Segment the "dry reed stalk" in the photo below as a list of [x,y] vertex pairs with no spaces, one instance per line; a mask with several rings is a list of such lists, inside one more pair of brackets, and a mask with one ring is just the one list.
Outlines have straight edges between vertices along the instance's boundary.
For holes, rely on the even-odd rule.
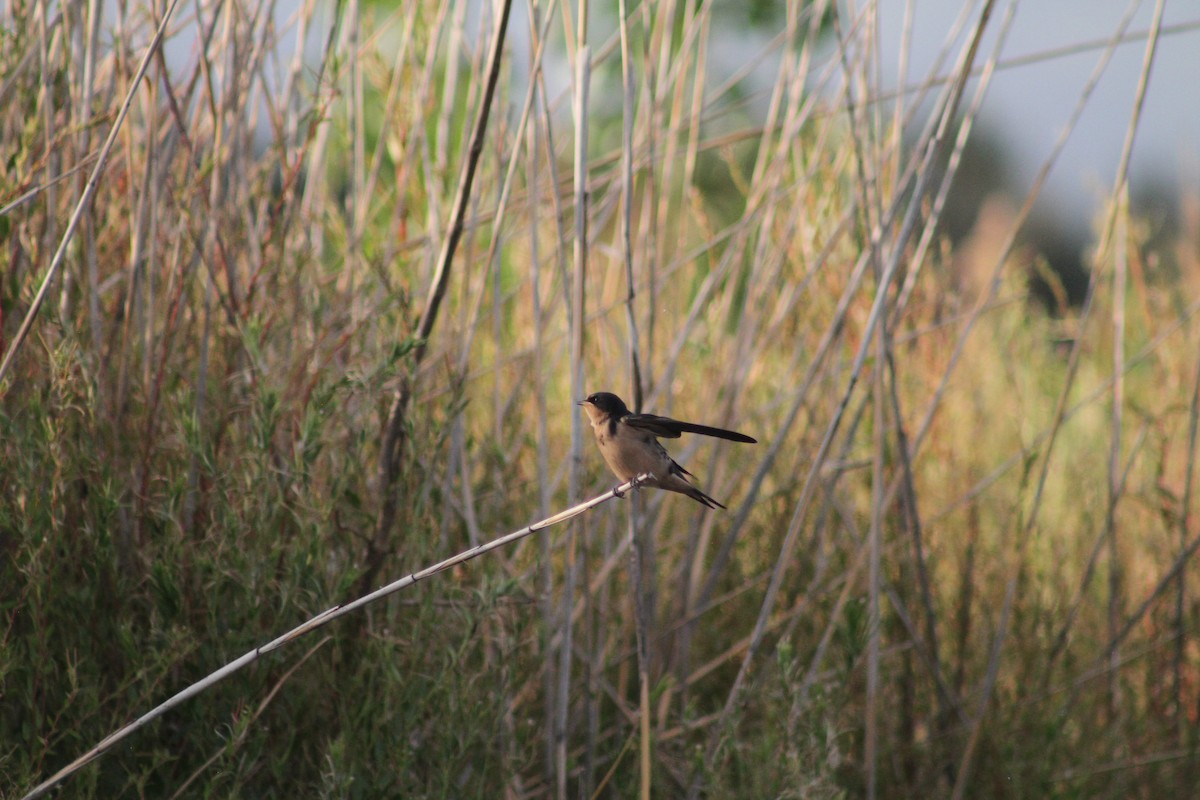
[[[171,0],[151,40],[146,48],[107,136],[99,152],[97,159],[34,298],[0,363],[0,392],[6,393],[4,379],[27,336],[72,243],[74,235],[98,188],[99,182],[141,82],[153,57],[162,43],[166,29],[179,0]],[[47,201],[52,207],[55,182],[49,174],[46,183]],[[53,129],[53,120],[46,120],[47,137]],[[41,31],[44,47],[46,31],[44,25]],[[44,70],[47,81],[51,70]],[[48,142],[47,149],[53,151],[53,146]],[[50,114],[49,103],[44,106]]]
[[[588,35],[589,6],[586,0],[581,0],[578,12],[577,40],[569,48],[574,69],[572,115],[574,139],[573,158],[574,236],[572,242],[569,329],[569,362],[571,398],[582,398],[586,393],[584,378],[584,354],[587,305],[589,197],[588,124],[591,57]],[[569,731],[568,725],[573,654],[574,625],[571,610],[581,567],[577,540],[585,533],[577,523],[566,546],[560,621],[562,641],[560,645],[555,700],[555,725],[547,734],[555,738],[555,779],[556,797],[565,800],[569,775],[567,759]],[[579,414],[572,414],[567,493],[569,503],[581,493],[581,483],[583,430]],[[569,4],[565,4],[563,19],[569,41],[570,35]]]
[[[634,305],[635,297],[632,228],[634,177],[633,165],[634,131],[636,115],[632,58],[629,43],[629,12],[625,0],[618,0],[622,85],[622,146],[621,215],[619,233],[626,283],[625,309],[626,313],[628,379],[634,411],[641,412],[643,391],[639,358],[640,342]],[[635,616],[634,620],[639,691],[639,796],[644,800],[649,800],[653,782],[653,774],[650,693],[651,669],[648,641],[654,616],[649,587],[654,583],[653,567],[640,527],[639,505],[636,500],[629,505],[628,534],[630,545],[630,582],[634,599]]]
[[[1062,389],[1058,397],[1048,440],[1044,450],[1031,507],[1021,531],[1017,533],[1012,574],[1008,581],[990,656],[988,669],[975,711],[969,737],[960,761],[953,796],[956,800],[964,796],[984,717],[999,670],[999,658],[1004,645],[1018,580],[1026,548],[1035,531],[1051,461],[1051,455],[1067,409],[1069,393],[1077,373],[1083,338],[1081,334],[1072,345]],[[1144,87],[1157,41],[1150,41],[1148,45],[1135,105],[1135,113],[1131,121],[1116,178],[1116,186],[1123,186],[1127,178],[1128,163],[1140,110]],[[1079,330],[1083,332],[1090,314],[1098,276],[1094,270],[1089,279],[1088,289],[1079,318]],[[1110,209],[1098,252],[1103,253],[1114,229],[1117,211],[1115,201]],[[1137,6],[1131,4],[1113,36],[1114,43],[1126,29]],[[1085,90],[1089,92],[1112,53],[1111,46],[1103,56]],[[1118,645],[1118,633],[1114,630],[1110,635],[1110,654]]]
[[[1109,498],[1106,519],[1109,556],[1109,639],[1115,638],[1123,611],[1122,596],[1123,592],[1116,517],[1117,507],[1124,494],[1124,482],[1121,467],[1121,444],[1125,398],[1125,315],[1128,263],[1128,229],[1129,203],[1128,172],[1135,138],[1142,118],[1145,96],[1161,33],[1164,0],[1158,0],[1155,6],[1150,35],[1147,40],[1141,69],[1111,196],[1110,216],[1101,240],[1106,243],[1111,236],[1116,238],[1112,249],[1113,265],[1112,333],[1113,339],[1111,429],[1108,484]],[[1115,714],[1120,703],[1119,685],[1115,670],[1109,685],[1110,707]],[[1119,661],[1117,647],[1113,644],[1109,649],[1110,660],[1115,664]]]
[[[1184,472],[1184,483],[1178,510],[1178,539],[1177,564],[1188,551],[1189,524],[1192,517],[1193,488],[1196,470],[1198,430],[1200,430],[1200,358],[1196,364],[1188,410],[1187,454]],[[1174,622],[1176,636],[1172,667],[1172,693],[1175,705],[1174,712],[1176,719],[1176,742],[1182,745],[1188,735],[1190,725],[1184,700],[1185,628],[1186,623],[1185,612],[1188,595],[1187,579],[1182,569],[1178,571],[1175,597]],[[1191,778],[1187,770],[1181,776],[1181,783]]]
[[[1024,677],[1012,656],[1024,656],[1065,699],[1055,712],[1074,723],[1097,686],[1127,681],[1153,653],[1132,633],[1157,618],[1164,592],[1176,603],[1172,630],[1187,629],[1185,581],[1197,543],[1186,534],[1195,448],[1188,449],[1181,518],[1170,521],[1173,562],[1148,561],[1110,585],[1108,611],[1086,601],[1102,553],[1139,547],[1116,522],[1137,517],[1157,438],[1176,430],[1167,412],[1150,411],[1137,431],[1122,414],[1141,387],[1135,367],[1166,358],[1197,310],[1189,303],[1143,347],[1125,276],[1115,283],[1109,377],[1063,401],[1103,360],[1085,349],[1051,422],[1029,420],[1017,444],[960,464],[945,485],[931,488],[932,464],[960,405],[975,336],[1019,311],[1027,295],[999,293],[1000,272],[1059,149],[1046,161],[995,268],[987,296],[963,313],[932,310],[937,221],[994,71],[1044,57],[990,58],[965,70],[982,78],[957,129],[948,168],[929,178],[929,150],[949,103],[922,125],[919,100],[963,76],[936,68],[895,95],[878,91],[875,4],[860,4],[831,57],[817,62],[823,10],[788,4],[786,28],[728,79],[713,70],[722,21],[713,2],[646,4],[590,37],[561,9],[578,69],[613,76],[620,56],[624,127],[604,129],[601,106],[568,115],[580,92],[542,73],[556,7],[530,3],[529,86],[496,137],[465,208],[460,258],[477,267],[448,285],[441,314],[459,336],[439,336],[414,372],[412,403],[464,396],[472,405],[446,412],[446,438],[409,460],[439,475],[413,498],[449,542],[458,534],[477,542],[496,515],[520,514],[522,491],[545,510],[566,483],[581,492],[587,470],[552,457],[566,429],[564,369],[643,382],[651,410],[708,402],[717,420],[749,416],[772,440],[749,462],[714,447],[702,482],[733,498],[731,515],[694,514],[658,494],[639,498],[634,537],[622,535],[618,513],[603,516],[593,535],[561,549],[542,530],[535,561],[531,540],[491,567],[501,579],[538,575],[541,646],[524,670],[507,661],[496,675],[508,791],[518,794],[657,784],[670,793],[690,749],[737,729],[739,741],[720,758],[743,759],[740,707],[728,712],[730,685],[756,715],[784,682],[788,735],[825,723],[852,729],[867,793],[882,794],[911,776],[904,731],[929,731],[938,781],[975,788],[970,748],[985,752],[1007,729],[1010,709],[1033,715],[1037,699],[1011,704],[1005,687]],[[325,37],[308,2],[294,24],[326,45],[311,99],[297,57],[282,94],[263,76],[227,83],[229,72],[259,73],[270,44],[261,4],[241,20],[199,7],[194,25],[204,41],[189,77],[162,73],[142,98],[148,141],[125,133],[127,185],[114,205],[130,208],[129,256],[116,267],[88,260],[88,232],[81,227],[67,301],[84,362],[102,360],[92,305],[111,295],[120,323],[101,318],[113,369],[101,393],[115,409],[146,400],[134,483],[119,514],[146,546],[174,410],[171,378],[184,370],[200,388],[183,399],[200,423],[183,486],[183,529],[203,534],[215,493],[206,440],[225,443],[217,464],[237,456],[238,425],[216,419],[282,384],[286,402],[306,406],[329,376],[354,376],[388,344],[389,324],[372,324],[411,285],[435,284],[431,244],[442,241],[454,214],[441,197],[458,140],[449,112],[480,105],[484,49],[469,46],[476,18],[461,3],[430,3],[401,22],[400,47],[373,87],[364,61],[378,42],[357,5],[342,6]],[[1030,637],[1018,614],[1000,617],[1007,634],[980,646],[1007,579],[1038,566],[1036,546],[1003,549],[997,578],[992,506],[1029,507],[1031,486],[1007,487],[1030,454],[1060,464],[1070,439],[1059,434],[1110,402],[1107,523],[1082,537],[1083,576],[1072,575],[1068,613],[1045,617],[1052,643]],[[241,342],[250,321],[276,327],[341,265],[345,276],[328,319],[303,314],[263,359]],[[288,512],[325,491],[292,483],[291,416],[262,446]],[[277,198],[248,184],[259,178],[249,139],[263,111],[282,170]],[[842,629],[858,596],[869,600],[868,645],[848,673],[837,667]],[[497,666],[510,640],[506,617],[479,625],[486,666]],[[1160,638],[1170,655],[1174,703],[1188,702],[1184,639]],[[386,123],[404,129],[367,151],[370,89],[379,89]],[[783,638],[802,643],[800,670],[784,674],[762,655]],[[714,163],[745,206],[717,210],[705,194]],[[37,140],[80,148],[74,109]],[[543,758],[533,767],[520,764],[519,719],[530,719]],[[587,143],[556,147],[555,124],[586,132],[606,151],[589,160]],[[76,21],[45,18],[44,53],[58,53]],[[664,641],[670,643],[669,675],[653,708],[647,694]],[[25,196],[42,198],[63,176],[46,160]],[[963,557],[947,541],[963,505],[972,519]],[[752,70],[779,57],[762,88],[737,98]],[[96,64],[96,105],[104,101],[117,57]],[[1049,487],[1033,501],[1039,526],[1059,511]],[[407,107],[444,115],[426,125],[391,121]],[[1114,237],[1140,241],[1116,201]],[[658,580],[672,582],[660,621],[651,601]],[[597,266],[572,281],[565,252]],[[848,674],[854,694],[813,693]],[[355,396],[344,411],[347,427],[371,400]],[[948,569],[963,584],[956,600],[942,589]],[[906,715],[897,729],[885,711],[893,698]],[[626,757],[635,735],[642,749],[637,773]],[[1083,780],[1089,772],[1056,769],[1056,780]],[[394,234],[379,238],[375,225],[390,213]],[[906,131],[920,142],[910,158],[900,147]],[[344,169],[345,184],[330,192],[329,171]],[[1002,715],[973,702],[990,691]],[[574,148],[574,177],[557,174]],[[281,309],[262,301],[276,292],[289,296]],[[1187,26],[1154,25],[1156,39]],[[562,210],[575,194],[574,225]]]
[[417,372],[427,348],[427,342],[437,319],[440,306],[448,287],[451,263],[465,227],[466,209],[472,195],[472,187],[482,150],[497,81],[512,0],[504,0],[494,30],[489,52],[486,82],[456,194],[450,226],[442,243],[437,265],[414,337],[416,344],[412,353],[413,366],[394,394],[382,437],[377,479],[380,502],[380,510],[373,536],[368,544],[367,567],[360,579],[360,588],[371,585],[380,568],[397,517],[398,501],[394,489],[398,478],[405,444],[404,431]]
[[540,530],[574,518],[610,499],[636,488],[639,482],[635,479],[588,500],[513,532],[467,550],[383,586],[349,603],[334,606],[316,615],[269,642],[255,648],[185,688],[148,712],[110,734],[93,747],[25,794],[23,800],[31,800],[42,795],[89,763],[95,760],[150,722],[273,651],[315,631],[341,617],[366,607],[409,586],[497,549],[518,541]]

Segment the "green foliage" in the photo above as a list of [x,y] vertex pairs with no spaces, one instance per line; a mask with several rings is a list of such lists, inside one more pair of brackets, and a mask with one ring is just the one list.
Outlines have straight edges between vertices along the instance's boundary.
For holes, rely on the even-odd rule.
[[[648,547],[650,695],[655,796],[850,798],[864,796],[872,773],[881,797],[948,797],[965,764],[967,796],[1174,796],[1196,776],[1193,565],[1171,572],[1190,536],[1195,294],[1187,276],[1132,276],[1124,296],[1103,276],[1089,320],[1065,302],[1054,319],[1022,300],[1031,253],[1016,256],[987,304],[947,275],[956,254],[933,252],[901,309],[898,285],[888,288],[886,359],[867,334],[878,274],[849,283],[871,235],[858,223],[860,198],[890,191],[905,154],[855,150],[851,121],[834,108],[807,114],[803,75],[790,75],[775,125],[766,127],[749,81],[714,94],[698,37],[735,19],[773,27],[797,9],[774,3],[633,5],[631,44],[639,82],[632,195],[634,298],[650,411],[746,429],[760,446],[668,442],[730,513],[703,512],[684,498],[646,490],[636,504]],[[0,394],[0,796],[17,796],[155,705],[319,612],[567,505],[571,433],[571,134],[551,71],[571,58],[559,37],[547,49],[547,88],[521,129],[522,75],[504,71],[442,310],[425,342],[417,337],[480,100],[481,50],[467,5],[394,17],[378,2],[348,32],[347,4],[336,5],[337,30],[309,34],[331,48],[285,91],[253,57],[274,33],[234,23],[203,61],[175,63],[143,87],[69,256]],[[155,720],[69,780],[69,797],[547,797],[562,777],[569,795],[635,797],[639,790],[639,689],[625,500],[424,582],[270,653]],[[105,76],[83,114],[75,18],[52,25],[44,64],[37,8],[15,1],[0,37],[0,86],[13,110],[0,119],[0,204],[35,193],[0,219],[0,345],[9,346],[75,205],[82,180],[50,181],[65,166],[87,163],[125,87]],[[620,84],[619,50],[600,51],[615,19],[596,14],[584,368],[592,388],[628,392],[620,105],[603,92]],[[1112,419],[1115,307],[1127,310],[1121,428]],[[395,397],[409,391],[390,483],[379,453]],[[580,495],[612,485],[587,442],[580,454]],[[872,609],[865,545],[874,525],[880,541],[879,611]],[[125,76],[130,53],[100,48],[96,75]],[[501,228],[498,205],[510,158],[519,159]],[[855,152],[886,161],[859,187]],[[781,58],[815,46],[803,23]],[[867,367],[842,403],[863,343]],[[829,425],[845,410],[827,455],[817,462]],[[876,720],[874,764],[867,764],[867,717]],[[395,524],[379,525],[387,497],[398,500]],[[1081,344],[1073,373],[1066,347]]]

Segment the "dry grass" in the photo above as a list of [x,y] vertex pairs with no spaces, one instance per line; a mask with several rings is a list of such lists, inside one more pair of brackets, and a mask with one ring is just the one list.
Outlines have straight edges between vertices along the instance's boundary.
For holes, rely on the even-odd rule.
[[[709,74],[708,50],[733,11],[708,4],[561,5],[514,5],[493,99],[486,90],[494,8],[431,1],[412,8],[302,5],[287,19],[269,4],[177,6],[162,54],[148,47],[164,7],[6,6],[0,54],[0,151],[0,345],[11,360],[0,385],[0,794],[17,796],[162,699],[321,610],[612,486],[574,411],[582,388],[643,397],[644,409],[743,430],[763,441],[756,448],[685,438],[671,448],[729,513],[650,491],[634,502],[608,503],[566,532],[543,532],[324,629],[329,638],[271,656],[179,707],[70,779],[73,796],[628,796],[695,797],[1164,796],[1195,783],[1197,690],[1192,510],[1198,401],[1196,252],[1152,253],[1121,176],[1097,230],[1088,303],[1050,317],[1027,297],[1028,249],[1014,245],[1040,181],[970,275],[933,231],[999,51],[974,48],[981,32],[1007,26],[1006,7],[974,9],[927,88],[882,104],[872,56],[873,9],[792,4],[769,24],[768,82]],[[78,203],[125,97],[132,100],[90,204]],[[491,111],[470,190],[456,203],[483,109]],[[63,258],[22,343],[17,333],[61,246]]]

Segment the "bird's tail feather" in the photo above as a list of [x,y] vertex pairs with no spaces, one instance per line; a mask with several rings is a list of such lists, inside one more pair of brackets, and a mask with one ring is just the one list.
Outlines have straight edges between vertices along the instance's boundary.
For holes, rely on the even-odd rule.
[[658,481],[659,488],[684,494],[709,508],[716,508],[727,509],[724,505],[689,483],[687,477],[695,477],[672,459],[670,472],[666,479]]
[[689,478],[693,479],[696,477],[677,462],[672,459],[671,462],[671,472],[672,472],[683,477],[685,481]]
[[685,494],[693,499],[709,508],[716,508],[727,509],[724,505],[695,487],[689,486]]

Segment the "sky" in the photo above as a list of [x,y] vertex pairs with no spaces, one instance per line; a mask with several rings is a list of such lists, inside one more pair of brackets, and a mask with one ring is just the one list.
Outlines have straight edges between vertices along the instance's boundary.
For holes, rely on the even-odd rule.
[[[1155,8],[1152,0],[998,0],[978,57],[981,63],[992,54],[1010,6],[1015,10],[1000,58],[1001,63],[984,102],[980,124],[1009,150],[1014,188],[1023,193],[1051,151],[1104,52],[1103,43],[1117,31],[1125,14],[1133,9],[1127,32],[1131,40],[1117,47],[1049,179],[1041,204],[1062,216],[1062,223],[1077,228],[1087,227],[1111,191],[1132,110]],[[1150,78],[1130,169],[1134,191],[1152,181],[1167,185],[1177,197],[1181,187],[1200,192],[1200,3],[1192,0],[1164,3],[1163,29]],[[973,24],[980,0],[877,0],[880,66],[886,90],[919,82],[928,76],[964,4],[970,4]],[[709,52],[712,85],[736,71],[764,47],[775,31],[746,28],[739,24],[723,32],[714,29]],[[519,72],[528,62],[528,33],[524,2],[516,1],[510,31],[511,55]],[[570,68],[548,53],[548,83],[554,96],[569,89]],[[898,74],[906,10],[911,10],[911,45],[906,75]],[[467,0],[467,31],[477,31],[481,0]],[[755,72],[768,85],[774,77],[777,54],[771,54]],[[835,0],[845,16],[868,5],[868,0]],[[277,10],[285,17],[295,10],[296,0],[283,0]],[[593,8],[593,18],[612,14],[611,7]],[[962,44],[962,34],[952,42],[951,63]],[[309,43],[315,48],[324,42],[323,34],[314,32]],[[280,45],[285,51],[296,44],[289,34]]]
[[[1026,0],[1017,4],[1001,56],[1001,62],[1111,39],[1129,8],[1135,9],[1126,33],[1139,35],[1135,40],[1117,47],[1049,179],[1043,198],[1077,223],[1086,224],[1112,188],[1130,120],[1146,50],[1146,33],[1151,27],[1156,3],[1121,0]],[[1200,20],[1200,2],[1165,3],[1162,36],[1154,59],[1130,166],[1131,186],[1154,180],[1200,191]],[[983,105],[982,120],[1011,150],[1016,184],[1026,190],[1068,122],[1090,76],[1104,53],[1103,45],[998,70]],[[880,57],[889,86],[916,82],[928,75],[963,4],[961,0],[912,0],[912,45],[907,76],[897,75],[907,0],[879,0]],[[999,0],[981,49],[981,61],[993,52],[1009,3]]]

